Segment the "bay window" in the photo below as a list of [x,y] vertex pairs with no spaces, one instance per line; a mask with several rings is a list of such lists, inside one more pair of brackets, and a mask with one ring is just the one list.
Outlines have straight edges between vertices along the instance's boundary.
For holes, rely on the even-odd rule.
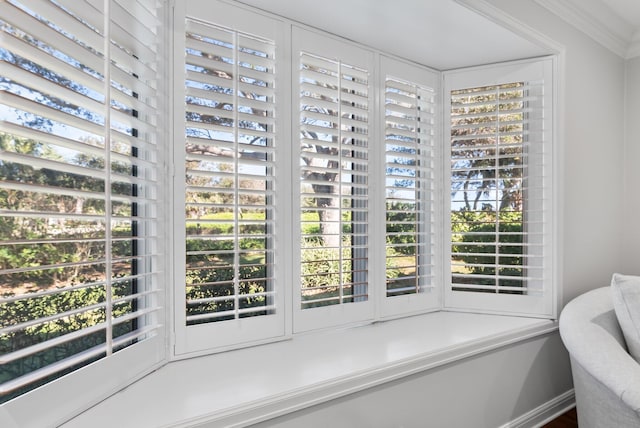
[[[90,374],[92,363],[101,360],[110,373],[128,363],[127,377],[109,386],[113,392],[134,377],[172,360],[292,338],[298,333],[385,320],[445,309],[555,318],[553,207],[552,82],[553,59],[547,58],[442,73],[232,2],[196,0],[175,3],[172,21],[164,15],[169,6],[143,0],[55,1],[34,4],[13,0],[0,3],[0,25],[5,42],[0,49],[0,288],[0,354],[3,401],[78,369]],[[162,48],[171,37],[171,54]]]

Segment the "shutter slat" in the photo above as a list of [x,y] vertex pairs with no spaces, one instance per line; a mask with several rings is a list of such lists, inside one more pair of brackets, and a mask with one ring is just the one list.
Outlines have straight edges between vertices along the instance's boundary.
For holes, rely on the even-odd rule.
[[273,88],[264,87],[247,83],[241,82],[238,85],[238,89],[243,96],[252,98],[257,96],[268,97],[271,101],[275,90],[271,89]]
[[221,60],[213,60],[204,56],[194,55],[190,53],[187,53],[186,64],[200,67],[206,70],[207,74],[217,75],[219,77],[229,79],[233,79],[233,64]]
[[[131,1],[125,2],[111,1],[111,12],[113,16],[113,22],[111,30],[113,39],[121,46],[125,47],[128,51],[134,54],[139,58],[155,58],[157,46],[159,42],[156,32],[150,27],[154,25],[153,21],[144,22],[144,17],[139,15],[132,14],[122,6],[127,3],[132,7],[138,2],[129,0]],[[158,25],[156,21],[155,25]]]
[[77,68],[65,62],[50,55],[28,43],[22,39],[6,33],[2,35],[5,38],[4,43],[11,46],[11,52],[43,67],[51,70],[61,75],[66,76],[73,75],[76,82],[89,89],[94,91],[99,92],[103,89],[103,83],[95,77],[85,73],[79,73]]
[[0,16],[7,22],[31,35],[38,40],[44,42],[54,50],[64,52],[72,57],[80,63],[94,70],[100,70],[103,64],[100,58],[86,49],[49,27],[44,25],[34,18],[19,11],[7,2],[0,2]]
[[0,130],[22,138],[35,140],[40,142],[78,151],[89,155],[100,156],[104,155],[104,149],[93,145],[69,139],[62,136],[57,136],[46,132],[5,121],[0,121]]
[[196,34],[200,37],[204,37],[230,44],[233,44],[233,32],[229,30],[213,25],[206,24],[198,22],[192,19],[186,19],[187,38],[187,42],[192,38],[188,36],[190,31]]
[[[209,100],[211,96],[211,90],[187,86],[185,91],[188,98],[189,97],[199,98],[202,100]],[[221,93],[217,93],[216,100],[216,105],[221,106],[226,104],[233,105],[233,96],[231,95]],[[187,104],[189,109],[192,106],[196,106],[200,105],[194,102],[188,101]],[[210,106],[206,106],[208,108],[215,108]],[[222,108],[218,108],[218,110],[222,110]],[[202,106],[204,108],[206,107]]]
[[[36,0],[23,0],[20,2],[33,11],[37,10],[39,14],[55,24],[57,27],[69,30],[71,29],[74,37],[82,41],[82,43],[99,51],[102,49],[103,39],[102,35],[94,31],[89,27],[85,25],[78,25],[78,21],[62,9],[49,2],[39,2]],[[101,11],[94,9],[91,14],[98,16],[101,14]],[[81,16],[92,16],[85,13]],[[43,38],[43,41],[48,40]]]
[[82,130],[95,134],[100,135],[102,131],[102,127],[97,124],[70,114],[61,111],[51,107],[35,102],[14,94],[4,91],[0,91],[0,101],[6,106],[27,112],[32,113],[37,116],[48,118],[64,124],[70,125]]
[[[217,74],[206,74],[203,72],[187,70],[186,73],[187,80],[194,82],[200,85],[209,85],[213,87],[209,92],[214,91],[219,95],[224,95],[224,92],[233,92],[231,91],[233,84],[229,75],[225,75],[221,76]],[[203,97],[204,99],[208,99],[208,97]],[[214,88],[220,88],[217,90]]]
[[[306,71],[316,73],[316,75],[329,73],[337,79],[338,75],[339,65],[337,61],[312,55],[307,53],[302,53],[300,57],[300,64],[301,76],[305,76]],[[321,71],[313,71],[313,69]]]
[[106,176],[103,170],[98,170],[52,160],[44,159],[18,153],[4,151],[3,154],[3,160],[17,163],[25,165],[31,165],[37,168],[44,168],[67,173],[87,176],[100,179],[104,179]]
[[[244,52],[238,52],[238,60],[241,65],[238,70],[240,75],[251,76],[252,74],[255,76],[262,76],[265,78],[273,78],[270,74],[274,67],[274,60],[268,57],[264,57],[250,53]],[[262,71],[251,69],[257,67],[266,68],[266,71]]]
[[324,86],[320,84],[315,84],[306,82],[301,84],[301,94],[307,97],[315,99],[319,99],[325,102],[329,101],[332,102],[337,102],[338,93],[335,89],[330,87]]
[[260,53],[273,60],[275,53],[275,45],[272,41],[265,39],[260,39],[256,37],[252,37],[240,35],[238,38],[240,48],[244,50],[252,50]]
[[[235,111],[222,108],[216,108],[214,107],[187,102],[187,113],[198,113],[204,115],[227,119],[233,121],[236,115]],[[195,122],[192,118],[191,120]]]

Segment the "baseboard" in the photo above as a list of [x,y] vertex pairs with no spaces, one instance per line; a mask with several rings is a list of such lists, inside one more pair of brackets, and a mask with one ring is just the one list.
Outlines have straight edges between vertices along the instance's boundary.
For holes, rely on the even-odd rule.
[[547,402],[511,421],[498,428],[537,428],[542,426],[575,406],[575,391],[572,389]]

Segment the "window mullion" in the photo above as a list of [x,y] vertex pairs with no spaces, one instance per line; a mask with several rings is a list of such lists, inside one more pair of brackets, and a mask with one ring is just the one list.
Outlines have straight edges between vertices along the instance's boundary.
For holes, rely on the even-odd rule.
[[495,288],[495,293],[499,293],[500,287],[500,268],[499,264],[500,258],[500,215],[499,192],[499,179],[500,169],[499,165],[500,151],[500,124],[501,120],[500,103],[500,98],[501,90],[499,86],[495,90],[495,103],[496,119],[495,142],[494,174],[495,198],[494,202],[496,209],[495,230],[495,234],[494,238],[495,242],[494,268]]
[[103,34],[104,52],[104,113],[105,117],[104,122],[104,142],[105,158],[104,162],[105,178],[105,284],[105,314],[107,327],[106,330],[106,356],[112,355],[113,350],[113,309],[112,305],[113,301],[112,288],[112,214],[111,151],[111,139],[112,135],[111,126],[111,13],[110,0],[103,0],[104,14],[104,30]]
[[239,224],[240,209],[239,180],[239,160],[240,156],[239,137],[239,122],[238,95],[240,78],[239,77],[239,36],[237,32],[233,32],[232,43],[233,69],[232,84],[233,92],[232,96],[233,104],[232,109],[233,113],[233,122],[234,150],[231,151],[234,155],[234,184],[234,209],[233,218],[234,256],[233,254],[234,264],[233,268],[234,272],[233,284],[234,290],[234,318],[239,319],[240,291],[240,247]]
[[[419,221],[424,217],[421,214],[421,197],[418,197],[416,202],[415,215],[412,222],[414,230],[417,232],[414,239],[414,252],[415,272],[413,281],[414,285],[415,293],[420,292],[420,285],[422,265],[422,256],[420,249],[420,237],[422,228]],[[417,85],[413,85],[416,94],[415,115],[416,141],[416,156],[418,156],[416,160],[415,170],[416,180],[415,184],[417,194],[422,196],[421,181],[422,183],[421,169],[422,159],[420,156],[422,154],[421,147],[421,113],[420,100],[421,102],[420,90]]]
[[[338,71],[338,94],[337,98],[338,102],[338,125],[337,140],[338,154],[337,179],[336,179],[338,194],[338,233],[339,237],[338,248],[338,260],[339,264],[337,268],[339,273],[339,302],[344,304],[344,293],[345,281],[343,258],[344,248],[342,219],[343,215],[342,199],[343,195],[342,182],[342,143],[342,69],[343,65],[342,61],[338,61],[337,67]],[[352,246],[352,259],[353,257],[353,248]]]

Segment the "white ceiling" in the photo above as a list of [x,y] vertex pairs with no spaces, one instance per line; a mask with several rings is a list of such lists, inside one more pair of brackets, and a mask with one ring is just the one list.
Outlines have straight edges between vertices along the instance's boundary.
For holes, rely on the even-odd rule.
[[238,1],[343,37],[380,50],[441,70],[477,65],[538,56],[549,53],[547,50],[500,26],[459,4],[454,0],[395,0],[391,1],[351,0],[236,0]]
[[[466,0],[245,0],[234,0],[369,46],[441,70],[546,55],[550,51],[504,28],[464,6]],[[640,57],[640,0],[534,0],[623,58]]]

